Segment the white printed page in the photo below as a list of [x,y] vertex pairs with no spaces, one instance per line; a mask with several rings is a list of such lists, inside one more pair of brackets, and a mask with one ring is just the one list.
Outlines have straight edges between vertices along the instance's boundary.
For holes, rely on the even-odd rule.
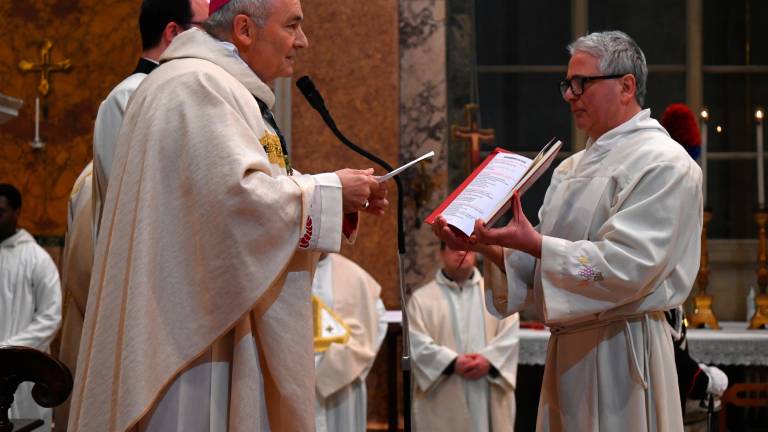
[[495,213],[511,196],[514,187],[525,173],[532,161],[524,156],[508,153],[498,153],[490,162],[445,209],[442,213],[447,222],[469,236],[473,232],[476,219],[489,220]]

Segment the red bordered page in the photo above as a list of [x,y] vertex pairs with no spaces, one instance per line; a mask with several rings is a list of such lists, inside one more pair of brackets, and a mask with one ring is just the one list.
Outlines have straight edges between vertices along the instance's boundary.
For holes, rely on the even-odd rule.
[[474,171],[429,215],[424,221],[428,224],[433,224],[435,220],[455,199],[459,194],[463,192],[466,188],[491,161],[498,153],[512,153],[504,149],[498,147],[493,150],[491,154],[485,158],[481,164],[476,167]]
[[[522,159],[531,163],[528,168],[511,188],[504,195],[502,201],[494,202],[489,206],[480,208],[490,209],[492,217],[487,221],[491,226],[509,207],[509,201],[515,192],[524,193],[548,168],[554,160],[562,145],[562,141],[552,138],[532,161],[519,155],[515,155],[515,159]],[[468,178],[443,201],[424,221],[429,224],[433,224],[437,217],[445,212],[446,208],[452,204],[466,189],[488,166],[500,153],[513,154],[508,151],[497,147],[471,174]]]

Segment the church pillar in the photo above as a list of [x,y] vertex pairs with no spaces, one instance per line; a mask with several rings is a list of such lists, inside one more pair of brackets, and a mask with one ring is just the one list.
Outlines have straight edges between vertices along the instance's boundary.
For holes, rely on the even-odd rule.
[[436,270],[438,242],[431,229],[423,220],[446,197],[448,153],[446,149],[447,136],[446,35],[446,0],[400,0],[400,158],[401,162],[411,160],[431,150],[435,150],[436,156],[427,164],[403,172],[403,182],[405,190],[405,212],[406,256],[404,262],[406,288],[410,291],[431,280]]

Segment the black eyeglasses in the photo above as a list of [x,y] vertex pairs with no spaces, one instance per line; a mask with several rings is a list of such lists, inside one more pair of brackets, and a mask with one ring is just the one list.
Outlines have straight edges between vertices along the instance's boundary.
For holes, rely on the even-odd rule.
[[628,74],[613,74],[615,75],[593,76],[582,76],[576,75],[571,78],[560,81],[559,86],[561,94],[565,99],[566,92],[570,87],[573,96],[581,96],[584,92],[585,84],[590,81],[620,78]]

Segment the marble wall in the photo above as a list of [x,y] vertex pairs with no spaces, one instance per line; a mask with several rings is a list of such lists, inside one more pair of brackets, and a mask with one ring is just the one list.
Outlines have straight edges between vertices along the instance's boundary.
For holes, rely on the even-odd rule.
[[449,131],[446,104],[447,93],[446,74],[446,2],[442,0],[400,0],[400,155],[402,160],[411,160],[431,150],[435,151],[435,157],[418,168],[407,171],[402,175],[405,188],[405,225],[406,235],[405,280],[406,288],[410,291],[433,279],[438,263],[437,253],[439,244],[430,227],[422,222],[446,197],[447,171],[447,157],[446,144]]
[[[132,71],[141,50],[137,22],[139,0],[30,0],[23,2],[0,2],[0,26],[3,42],[0,46],[0,92],[22,99],[25,103],[18,117],[0,126],[0,182],[12,183],[22,191],[24,203],[20,224],[36,236],[52,236],[59,239],[65,232],[67,200],[74,180],[91,158],[92,129],[99,103],[113,86]],[[52,40],[51,60],[55,63],[69,58],[73,66],[69,72],[52,74],[52,88],[47,97],[41,97],[40,135],[46,146],[36,151],[29,144],[34,137],[35,98],[38,94],[39,73],[21,72],[17,64],[22,60],[40,63],[40,48],[45,38]]]

